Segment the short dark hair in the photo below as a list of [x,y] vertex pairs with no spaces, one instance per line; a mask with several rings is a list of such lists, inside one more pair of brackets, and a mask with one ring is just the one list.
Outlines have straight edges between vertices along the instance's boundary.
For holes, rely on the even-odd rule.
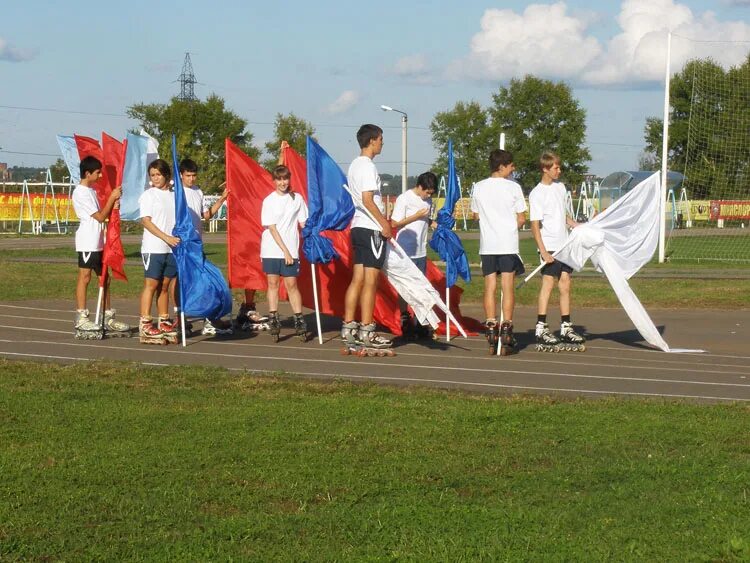
[[180,162],[179,167],[179,171],[181,174],[187,172],[194,173],[198,173],[198,166],[196,162],[189,158],[185,158]]
[[437,177],[432,171],[428,171],[423,173],[418,176],[416,185],[421,187],[426,190],[434,191],[437,189],[438,181]]
[[148,168],[149,173],[151,169],[157,169],[168,182],[172,176],[171,170],[169,164],[165,160],[161,159],[156,159],[148,165]]
[[100,160],[93,156],[90,155],[83,158],[80,162],[79,169],[81,178],[85,178],[87,173],[89,174],[93,173],[98,170],[102,170],[102,164]]
[[383,130],[379,126],[371,124],[364,124],[359,129],[356,136],[360,148],[363,149],[369,146],[371,141],[375,140],[383,134]]
[[496,149],[491,152],[489,156],[489,160],[490,172],[492,173],[498,170],[500,166],[507,166],[513,163],[513,157],[512,152],[500,149]]

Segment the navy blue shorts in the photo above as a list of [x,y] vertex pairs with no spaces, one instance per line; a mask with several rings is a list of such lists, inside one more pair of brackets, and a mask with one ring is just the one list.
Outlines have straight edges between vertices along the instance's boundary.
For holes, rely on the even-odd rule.
[[295,277],[299,276],[300,269],[299,260],[295,259],[292,265],[285,264],[285,260],[282,258],[262,258],[262,268],[264,273],[268,275],[278,275],[284,277]]
[[103,251],[92,251],[86,252],[78,251],[78,267],[82,269],[89,269],[94,271],[99,277],[102,273],[102,261]]
[[[552,276],[558,279],[560,278],[562,273],[565,272],[572,276],[573,268],[562,262],[556,259],[553,263],[547,264],[543,267],[541,271],[541,275],[547,275]],[[551,255],[554,252],[550,252]],[[541,261],[541,254],[540,259]]]
[[359,227],[351,228],[350,235],[354,252],[354,264],[361,264],[365,267],[369,268],[382,269],[385,263],[386,249],[386,241],[382,236],[380,231]]
[[150,279],[161,280],[164,278],[175,278],[177,274],[176,262],[172,253],[153,253],[149,254],[142,254],[142,260],[144,267],[144,277]]
[[487,276],[493,274],[509,273],[511,272],[517,275],[523,274],[525,270],[523,263],[517,254],[507,254],[505,255],[480,255],[481,261],[483,276]]

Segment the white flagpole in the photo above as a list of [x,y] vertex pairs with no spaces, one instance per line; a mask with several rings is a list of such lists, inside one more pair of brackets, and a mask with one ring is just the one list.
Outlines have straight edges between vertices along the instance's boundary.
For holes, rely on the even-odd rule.
[[186,336],[185,325],[186,327],[185,319],[185,315],[182,309],[180,313],[181,321],[182,345],[184,347],[186,347]]
[[95,325],[99,325],[101,319],[100,315],[102,311],[104,295],[104,287],[103,285],[99,287],[97,303],[97,307],[95,319]]
[[319,344],[322,345],[323,343],[322,330],[321,326],[320,311],[318,298],[318,294],[316,276],[316,268],[314,263],[311,263],[312,282],[313,284],[314,300],[315,312]]
[[[450,315],[446,315],[446,341],[450,343]],[[450,311],[450,296],[449,289],[446,285],[446,305],[448,310]]]

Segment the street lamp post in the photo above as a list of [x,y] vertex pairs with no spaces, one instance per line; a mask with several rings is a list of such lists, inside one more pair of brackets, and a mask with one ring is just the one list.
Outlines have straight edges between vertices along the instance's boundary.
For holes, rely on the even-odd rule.
[[381,109],[384,111],[393,111],[401,114],[402,132],[402,193],[406,193],[407,188],[407,127],[408,117],[407,113],[389,106],[381,105]]

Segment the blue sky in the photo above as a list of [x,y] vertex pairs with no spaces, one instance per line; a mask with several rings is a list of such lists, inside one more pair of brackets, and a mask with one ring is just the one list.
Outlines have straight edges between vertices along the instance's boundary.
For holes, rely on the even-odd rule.
[[[237,1],[129,2],[127,6],[79,1],[54,4],[48,2],[5,0],[0,29],[0,162],[45,166],[57,158],[56,134],[80,133],[98,137],[102,130],[121,138],[134,123],[124,116],[126,106],[139,102],[165,102],[179,91],[178,77],[185,52],[190,51],[201,98],[214,91],[225,99],[229,108],[248,121],[258,147],[273,135],[271,124],[276,114],[293,112],[315,124],[319,141],[335,159],[345,164],[356,155],[355,128],[365,121],[379,124],[385,128],[385,149],[378,162],[381,172],[400,173],[400,116],[379,110],[382,103],[409,113],[409,174],[426,171],[436,156],[428,128],[434,113],[452,108],[459,99],[489,105],[493,91],[513,77],[528,73],[570,83],[587,114],[590,171],[601,175],[635,166],[643,144],[644,118],[662,113],[666,28],[680,35],[673,45],[673,65],[677,67],[692,54],[711,54],[725,64],[737,63],[750,48],[750,0],[652,0],[540,2],[469,0],[448,3],[384,0],[377,3],[325,0],[316,3]],[[688,42],[682,37],[703,40],[731,39],[734,43],[718,45]],[[55,113],[18,108],[55,109]]]

